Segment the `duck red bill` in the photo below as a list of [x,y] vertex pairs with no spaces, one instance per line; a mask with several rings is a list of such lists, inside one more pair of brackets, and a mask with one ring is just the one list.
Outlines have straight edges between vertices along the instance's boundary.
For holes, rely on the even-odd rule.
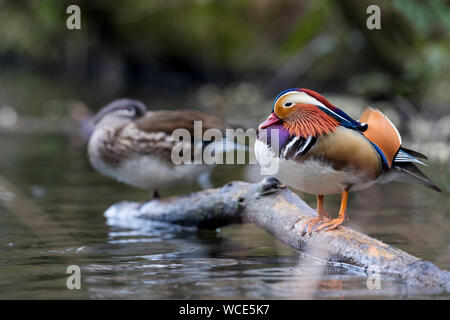
[[260,123],[259,129],[263,129],[271,125],[281,121],[281,120],[275,113],[271,113],[269,117],[261,124]]

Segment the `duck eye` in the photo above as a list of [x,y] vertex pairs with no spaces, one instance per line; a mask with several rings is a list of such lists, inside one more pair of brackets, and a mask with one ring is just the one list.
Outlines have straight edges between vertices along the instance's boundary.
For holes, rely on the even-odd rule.
[[294,104],[291,102],[286,102],[284,105],[284,107],[290,107]]

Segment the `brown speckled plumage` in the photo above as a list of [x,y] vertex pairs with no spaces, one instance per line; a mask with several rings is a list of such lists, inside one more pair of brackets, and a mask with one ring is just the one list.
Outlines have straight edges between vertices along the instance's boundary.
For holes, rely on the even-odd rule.
[[99,146],[100,155],[104,161],[112,166],[118,166],[120,162],[135,156],[139,156],[152,155],[157,157],[171,165],[171,151],[177,142],[170,135],[163,131],[149,132],[139,132],[134,123],[131,123],[123,127],[118,128],[114,130],[107,130],[104,138]]
[[[178,183],[189,182],[211,168],[205,165],[174,164],[171,157],[173,148],[181,143],[171,135],[175,129],[185,129],[194,137],[194,121],[202,121],[202,136],[205,129],[216,128],[223,132],[225,125],[221,119],[196,111],[185,110],[163,111],[147,111],[144,105],[138,101],[123,99],[114,102],[101,109],[95,119],[96,126],[88,144],[88,153],[91,164],[98,171],[107,176],[113,177],[122,182],[141,188],[159,188],[163,186],[169,186],[171,182]],[[182,141],[186,144],[184,150],[190,150],[192,155],[202,152],[203,144],[193,140],[189,141]]]

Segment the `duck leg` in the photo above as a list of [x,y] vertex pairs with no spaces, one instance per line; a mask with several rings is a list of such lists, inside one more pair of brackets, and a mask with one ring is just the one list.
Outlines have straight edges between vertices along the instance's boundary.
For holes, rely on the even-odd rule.
[[149,190],[149,198],[144,200],[145,201],[141,202],[137,209],[140,210],[143,205],[150,201],[157,200],[161,199],[159,193],[157,189],[153,189],[155,190]]
[[[312,231],[312,229],[317,223],[322,222],[326,222],[330,220],[330,218],[328,214],[324,212],[323,206],[323,202],[324,196],[322,195],[317,195],[317,212],[318,216],[305,222],[301,227],[300,230],[302,231],[302,235],[304,235],[307,231],[310,235]],[[307,228],[306,232],[305,228]]]
[[341,198],[341,204],[339,213],[338,218],[332,219],[327,222],[324,222],[319,225],[314,231],[326,230],[325,231],[336,229],[345,221],[346,217],[346,210],[348,199],[348,193],[350,193],[346,190],[341,193],[342,200]]

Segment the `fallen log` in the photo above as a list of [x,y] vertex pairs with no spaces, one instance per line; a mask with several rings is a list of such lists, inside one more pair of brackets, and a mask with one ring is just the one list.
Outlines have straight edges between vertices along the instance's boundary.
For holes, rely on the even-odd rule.
[[344,227],[325,232],[320,232],[302,236],[300,230],[301,224],[315,214],[314,210],[288,189],[282,187],[274,178],[266,178],[261,183],[230,182],[221,188],[207,190],[186,195],[150,201],[142,204],[134,202],[122,202],[114,205],[105,212],[105,216],[130,215],[140,218],[186,226],[213,229],[236,223],[251,222],[265,230],[277,239],[304,254],[324,260],[330,263],[370,273],[376,272],[380,274],[401,279],[409,285],[436,292],[450,292],[450,272],[441,270],[430,262],[422,260],[360,232]]

